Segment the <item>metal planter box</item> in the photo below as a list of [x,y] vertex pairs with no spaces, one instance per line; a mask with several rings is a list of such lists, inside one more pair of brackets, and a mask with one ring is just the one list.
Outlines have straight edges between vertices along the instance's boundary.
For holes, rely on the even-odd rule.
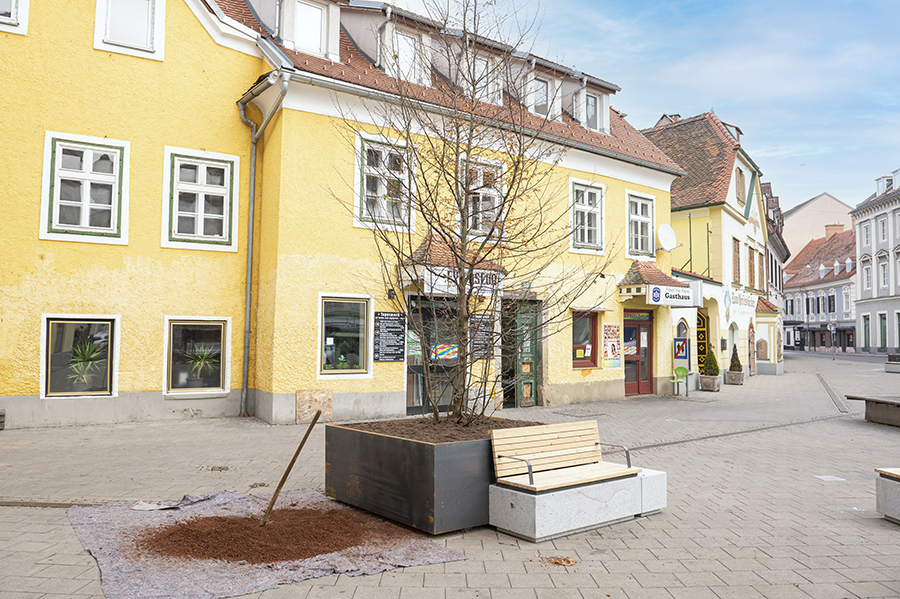
[[438,534],[489,524],[489,486],[495,481],[489,439],[437,444],[399,438],[335,425],[326,425],[326,464],[325,487],[328,496],[348,504],[431,534]]

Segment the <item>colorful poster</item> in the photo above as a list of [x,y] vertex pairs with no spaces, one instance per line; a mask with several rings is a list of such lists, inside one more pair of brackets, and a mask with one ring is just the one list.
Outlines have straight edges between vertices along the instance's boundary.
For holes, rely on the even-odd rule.
[[621,367],[621,360],[620,329],[619,325],[604,325],[603,328],[604,367]]
[[458,345],[454,344],[452,345],[448,344],[432,345],[432,360],[443,360],[458,359]]

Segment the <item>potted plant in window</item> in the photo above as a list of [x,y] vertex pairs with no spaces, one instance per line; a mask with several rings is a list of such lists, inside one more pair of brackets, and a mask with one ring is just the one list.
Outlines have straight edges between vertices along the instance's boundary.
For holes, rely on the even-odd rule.
[[100,365],[106,359],[101,357],[103,353],[103,349],[100,345],[88,340],[83,340],[73,347],[68,367],[71,372],[68,376],[68,380],[72,382],[74,386],[73,390],[77,392],[83,392],[89,390],[92,377],[95,371],[99,371]]
[[706,356],[700,377],[700,386],[702,390],[720,392],[722,380],[720,373],[720,368],[717,361],[716,355],[714,349],[705,355]]
[[187,387],[194,388],[202,387],[204,376],[213,372],[216,366],[220,363],[218,350],[208,345],[200,344],[187,351],[184,355],[187,362],[190,366],[190,372],[191,376],[187,380]]
[[730,365],[728,371],[726,371],[726,384],[737,385],[742,385],[744,381],[744,374],[741,362],[739,358],[736,344],[734,344],[732,352]]

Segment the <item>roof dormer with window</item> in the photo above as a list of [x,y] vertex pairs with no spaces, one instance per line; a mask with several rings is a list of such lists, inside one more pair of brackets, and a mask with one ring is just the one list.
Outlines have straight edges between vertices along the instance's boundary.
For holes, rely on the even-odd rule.
[[340,24],[340,6],[334,2],[318,0],[285,0],[282,5],[282,19],[278,21],[285,24],[279,29],[286,48],[339,62]]
[[586,83],[573,94],[573,116],[586,129],[610,135],[609,94],[587,87]]

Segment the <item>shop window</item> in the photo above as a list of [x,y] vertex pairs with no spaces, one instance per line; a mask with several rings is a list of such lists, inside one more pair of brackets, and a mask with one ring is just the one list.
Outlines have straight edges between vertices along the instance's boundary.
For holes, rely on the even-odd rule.
[[597,313],[589,312],[574,312],[572,323],[572,368],[583,368],[596,367],[599,348],[597,344]]
[[402,225],[408,222],[410,190],[410,153],[406,147],[401,144],[380,143],[363,138],[362,143],[362,194],[358,214],[359,220],[365,223],[382,223],[392,225]]
[[113,319],[106,319],[49,318],[47,322],[45,357],[45,396],[113,395],[112,376],[113,370],[111,344],[116,333]]
[[322,333],[320,361],[323,374],[359,374],[368,372],[367,338],[368,304],[366,300],[330,298],[322,300],[321,312],[322,316],[321,328]]
[[580,249],[603,250],[603,231],[602,212],[603,188],[593,187],[580,184],[573,184],[573,206],[572,223],[573,247]]
[[651,256],[655,254],[655,248],[653,244],[653,200],[629,194],[629,250],[631,255],[647,255]]
[[122,244],[127,243],[126,217],[127,193],[128,143],[83,136],[71,136],[48,132],[45,141],[44,185],[42,195],[42,215],[41,238],[59,240]]
[[163,60],[165,12],[165,0],[97,0],[94,49],[159,60]]
[[205,249],[229,251],[237,251],[237,242],[234,223],[237,212],[237,180],[239,165],[239,157],[207,152],[196,152],[174,148],[166,148],[166,161],[167,169],[164,177],[165,201],[164,205],[165,231],[162,243],[163,247],[187,249]]
[[167,391],[174,392],[225,390],[225,368],[227,357],[224,352],[227,330],[226,321],[186,321],[170,320],[168,326],[169,333],[168,345],[167,368],[168,374]]

